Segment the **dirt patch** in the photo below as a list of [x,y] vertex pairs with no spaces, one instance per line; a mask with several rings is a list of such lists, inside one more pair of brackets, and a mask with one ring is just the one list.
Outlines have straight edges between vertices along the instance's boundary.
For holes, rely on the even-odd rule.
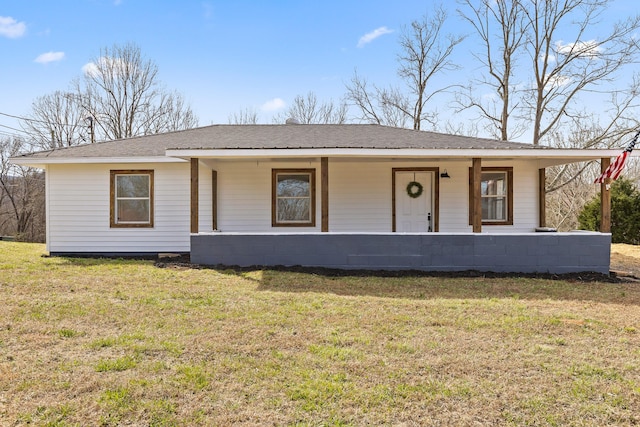
[[619,276],[627,278],[631,280],[640,280],[640,246],[624,244],[612,244],[611,253],[611,271]]

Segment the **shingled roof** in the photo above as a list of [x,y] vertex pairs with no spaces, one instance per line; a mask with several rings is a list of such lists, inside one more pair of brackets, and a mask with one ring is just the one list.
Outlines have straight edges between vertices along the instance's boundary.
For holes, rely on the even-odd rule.
[[309,125],[288,124],[284,125],[214,125],[186,130],[77,146],[27,154],[17,158],[42,159],[61,158],[59,159],[151,157],[164,157],[167,149],[186,150],[281,149],[449,149],[496,149],[500,150],[547,149],[528,144],[405,129],[366,124],[320,125]]

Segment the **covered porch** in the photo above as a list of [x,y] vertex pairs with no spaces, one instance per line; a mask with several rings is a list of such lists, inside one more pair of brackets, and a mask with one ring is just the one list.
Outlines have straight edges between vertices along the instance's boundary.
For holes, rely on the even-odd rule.
[[[202,157],[191,157],[191,262],[204,265],[249,266],[297,266],[352,270],[474,271],[524,273],[548,273],[557,274],[583,272],[609,273],[611,237],[610,233],[610,207],[609,192],[603,183],[602,200],[602,227],[600,232],[546,232],[545,203],[545,167],[539,167],[537,175],[536,223],[531,224],[529,231],[502,231],[483,226],[482,215],[480,177],[483,162],[480,157],[469,158],[469,232],[451,232],[438,227],[438,201],[434,213],[435,225],[433,232],[415,233],[396,232],[395,225],[392,230],[379,232],[361,231],[348,232],[332,230],[330,226],[330,169],[331,157],[319,157],[318,209],[319,213],[319,230],[281,231],[277,230],[253,232],[233,231],[219,231],[217,217],[218,171],[212,169],[212,230],[203,230],[199,223],[199,206]],[[543,155],[537,164],[557,164],[565,159],[547,159]],[[609,158],[601,158],[602,169],[608,166]],[[439,170],[435,167],[436,187]]]

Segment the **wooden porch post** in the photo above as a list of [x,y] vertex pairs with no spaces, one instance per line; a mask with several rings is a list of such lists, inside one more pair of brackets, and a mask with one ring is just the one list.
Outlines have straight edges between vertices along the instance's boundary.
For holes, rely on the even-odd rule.
[[472,229],[474,233],[480,233],[482,230],[482,214],[481,191],[481,182],[482,178],[481,163],[481,158],[473,158],[472,161],[472,203],[471,209],[472,213]]
[[199,229],[198,219],[199,193],[198,191],[199,187],[199,158],[191,158],[191,169],[190,192],[190,229],[191,233],[198,233]]
[[546,172],[545,168],[540,168],[539,171],[539,190],[538,188],[539,193],[538,197],[539,201],[539,227],[546,227],[546,192],[545,188],[546,178]]
[[321,232],[329,232],[329,191],[328,184],[329,180],[328,167],[328,157],[322,157],[321,160]]
[[[601,185],[601,217],[600,232],[607,233],[611,233],[611,198],[610,191],[608,188],[611,182],[611,178],[606,178],[604,182]],[[601,158],[601,174],[607,169],[611,162],[610,158]]]

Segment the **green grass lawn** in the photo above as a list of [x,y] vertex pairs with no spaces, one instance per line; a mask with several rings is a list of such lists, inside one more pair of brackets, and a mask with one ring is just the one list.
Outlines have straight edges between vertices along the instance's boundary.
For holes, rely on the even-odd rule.
[[0,425],[86,426],[91,425],[218,426],[237,425],[469,425],[526,425],[627,426],[640,424],[640,285],[636,283],[585,283],[525,278],[337,277],[266,270],[248,271],[156,267],[152,261],[55,258],[42,257],[44,246],[0,241]]

